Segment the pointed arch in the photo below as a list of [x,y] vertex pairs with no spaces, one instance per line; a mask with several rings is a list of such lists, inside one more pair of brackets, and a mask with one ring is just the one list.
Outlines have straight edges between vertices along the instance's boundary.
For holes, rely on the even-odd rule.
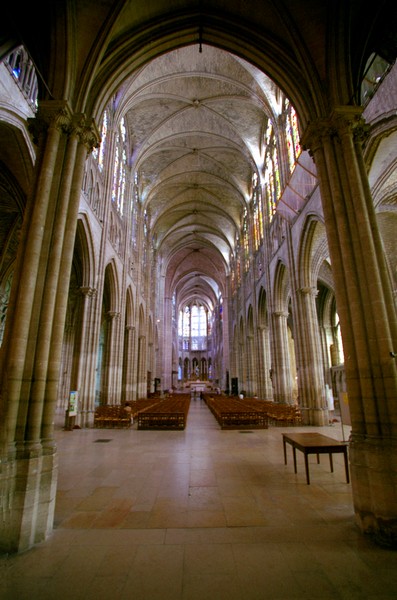
[[126,315],[125,319],[126,323],[126,327],[133,327],[135,324],[135,318],[134,297],[133,292],[131,286],[129,286],[126,291]]
[[80,214],[77,224],[75,245],[74,254],[74,259],[79,260],[81,271],[81,286],[95,288],[95,274],[97,268],[94,247],[93,236],[89,221],[86,214]]
[[111,260],[108,264],[105,269],[104,288],[104,302],[106,305],[107,311],[114,313],[119,310],[120,302],[120,287],[118,273],[116,265],[114,260]]
[[288,311],[288,303],[291,293],[288,269],[284,263],[280,260],[279,260],[276,267],[274,275],[273,291],[273,295],[274,311],[278,312],[283,311]]
[[307,215],[303,228],[298,251],[298,268],[297,270],[299,279],[298,286],[302,288],[308,288],[317,286],[317,278],[322,265],[325,260],[329,259],[329,255],[328,246],[324,224],[317,215]]
[[261,286],[258,297],[257,311],[258,317],[258,327],[268,327],[268,317],[267,296],[266,291],[263,286]]

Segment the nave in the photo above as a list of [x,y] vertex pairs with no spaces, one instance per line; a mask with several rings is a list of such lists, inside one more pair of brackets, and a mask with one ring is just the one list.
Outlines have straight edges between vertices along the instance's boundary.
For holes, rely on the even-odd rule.
[[[121,600],[133,598],[137,600],[242,600],[341,599],[392,600],[397,594],[397,554],[374,544],[354,526],[351,486],[346,484],[342,455],[335,456],[333,475],[329,470],[328,456],[321,457],[320,464],[310,456],[311,484],[306,484],[302,454],[298,453],[298,474],[294,474],[290,448],[286,466],[283,459],[282,433],[288,431],[318,431],[336,439],[342,440],[341,422],[325,427],[304,427],[222,431],[204,401],[191,401],[186,430],[182,431],[138,431],[135,423],[131,429],[86,429],[65,431],[59,416],[55,434],[59,459],[59,473],[54,530],[49,539],[25,553],[1,559],[0,600]],[[344,433],[348,438],[350,428],[345,426]]]

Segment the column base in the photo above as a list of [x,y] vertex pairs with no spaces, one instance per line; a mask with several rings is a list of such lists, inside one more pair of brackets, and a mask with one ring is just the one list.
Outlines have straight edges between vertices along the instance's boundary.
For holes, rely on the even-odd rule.
[[375,519],[374,515],[360,515],[356,513],[356,523],[362,532],[372,538],[377,545],[387,549],[397,550],[397,519],[386,521],[382,519]]
[[308,425],[316,426],[320,427],[329,425],[329,412],[327,408],[318,408],[300,407],[301,409],[303,424]]
[[362,532],[372,537],[377,544],[389,548],[397,549],[397,472],[395,468],[397,457],[397,441],[390,438],[368,437],[351,434],[349,454],[354,506],[356,521]]
[[3,515],[2,529],[0,537],[0,552],[5,553],[16,553],[26,551],[38,543],[45,540],[52,531],[55,506],[57,478],[57,457],[56,450],[46,449],[45,454],[35,451],[35,456],[19,457],[8,461],[0,476],[0,486],[3,506],[7,506],[7,510]]

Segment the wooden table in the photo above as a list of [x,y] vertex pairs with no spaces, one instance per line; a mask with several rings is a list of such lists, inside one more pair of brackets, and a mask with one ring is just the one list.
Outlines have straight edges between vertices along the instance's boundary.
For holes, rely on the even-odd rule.
[[304,454],[306,475],[307,484],[310,484],[308,457],[309,454],[317,454],[317,463],[319,463],[319,454],[329,454],[330,466],[331,472],[333,472],[333,465],[332,454],[337,453],[343,453],[344,457],[346,477],[347,484],[349,481],[349,475],[347,451],[347,443],[338,441],[327,436],[317,433],[303,433],[299,433],[283,434],[284,462],[287,464],[286,444],[289,443],[293,447],[294,470],[297,474],[296,449],[300,450]]

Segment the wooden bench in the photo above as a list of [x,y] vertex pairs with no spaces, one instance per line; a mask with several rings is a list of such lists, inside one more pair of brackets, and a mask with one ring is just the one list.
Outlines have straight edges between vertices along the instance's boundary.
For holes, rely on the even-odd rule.
[[302,417],[300,408],[294,404],[280,404],[268,401],[264,401],[266,405],[266,410],[268,415],[269,423],[275,426],[297,426],[302,424]]
[[96,407],[94,415],[94,428],[129,428],[131,425],[132,419],[130,410],[124,406],[118,405],[103,405]]
[[267,428],[268,424],[267,416],[265,412],[252,407],[249,404],[245,405],[244,401],[240,401],[234,398],[204,394],[204,400],[216,419],[222,429],[255,428]]
[[183,430],[186,426],[188,413],[190,405],[190,395],[184,394],[179,394],[174,397],[172,396],[161,401],[149,408],[138,413],[138,429],[143,430],[153,429],[156,430]]

